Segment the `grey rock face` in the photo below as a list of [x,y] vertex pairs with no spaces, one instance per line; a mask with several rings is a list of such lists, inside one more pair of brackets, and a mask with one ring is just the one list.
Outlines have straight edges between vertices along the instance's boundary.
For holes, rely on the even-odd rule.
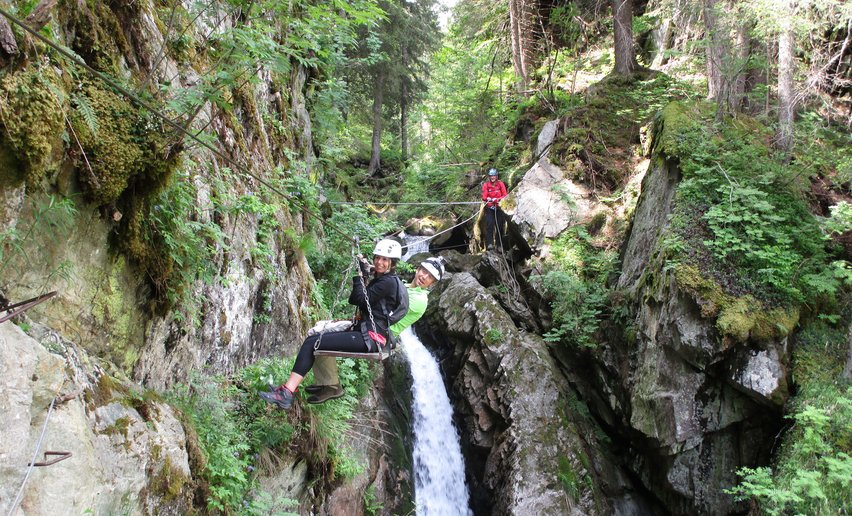
[[[641,505],[628,499],[628,483],[603,455],[586,445],[593,439],[575,424],[568,408],[571,389],[558,369],[541,337],[518,331],[507,314],[487,291],[468,273],[457,273],[443,283],[439,303],[431,303],[426,316],[432,328],[445,328],[445,333],[436,336],[440,346],[450,345],[449,355],[442,363],[452,384],[450,390],[456,398],[456,410],[459,415],[473,503],[479,510],[499,514],[568,514],[611,513],[628,514]],[[602,470],[610,477],[596,484],[592,479],[601,480]]]
[[[152,401],[143,417],[137,410],[117,401],[108,401],[100,407],[95,399],[108,395],[102,390],[96,396],[98,370],[79,366],[89,359],[66,342],[65,357],[51,353],[11,323],[0,324],[0,367],[4,380],[0,388],[0,415],[4,422],[4,430],[0,435],[0,512],[9,513],[24,479],[43,427],[46,431],[36,461],[44,460],[43,451],[63,451],[73,453],[69,458],[50,466],[35,468],[24,488],[15,514],[50,514],[83,513],[89,509],[96,514],[184,514],[191,506],[191,477],[183,427],[171,409],[165,404]],[[49,407],[56,396],[75,392],[81,393],[69,401]]]
[[679,176],[676,166],[660,158],[644,178],[642,193],[625,250],[619,287],[630,293],[635,303],[635,342],[624,342],[624,329],[613,332],[592,386],[583,395],[597,398],[621,421],[615,423],[632,442],[631,468],[672,513],[726,514],[737,509],[730,496],[722,492],[736,483],[735,470],[766,459],[780,423],[780,410],[788,396],[786,342],[738,343],[719,334],[713,317],[704,316],[695,295],[679,286],[673,273],[664,269],[658,255],[659,241],[666,232]]
[[658,240],[668,226],[668,217],[673,207],[674,198],[680,177],[680,171],[668,162],[664,161],[653,164],[651,169],[642,181],[642,192],[634,214],[629,239],[625,247],[621,274],[617,288],[626,288],[634,285],[649,263]]
[[585,186],[566,177],[563,171],[548,160],[549,149],[557,133],[559,120],[547,122],[541,132],[537,144],[537,153],[541,158],[525,173],[523,178],[513,190],[502,207],[511,220],[511,224],[532,250],[541,250],[545,238],[555,238],[572,224],[589,219],[597,209],[597,203],[593,201],[590,190]]

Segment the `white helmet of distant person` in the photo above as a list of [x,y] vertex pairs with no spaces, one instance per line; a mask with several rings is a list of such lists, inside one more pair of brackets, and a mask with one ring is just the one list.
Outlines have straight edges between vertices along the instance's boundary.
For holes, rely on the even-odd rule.
[[373,256],[380,256],[392,259],[400,259],[402,256],[402,247],[400,243],[394,240],[388,239],[381,239],[376,245],[373,252]]
[[420,266],[430,273],[436,281],[440,281],[445,273],[445,268],[442,257],[430,257],[421,262]]

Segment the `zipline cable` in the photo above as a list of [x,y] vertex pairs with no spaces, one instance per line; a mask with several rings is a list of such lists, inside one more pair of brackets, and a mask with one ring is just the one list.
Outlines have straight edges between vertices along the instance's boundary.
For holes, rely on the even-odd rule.
[[329,204],[346,205],[373,205],[382,206],[399,205],[403,206],[408,205],[473,205],[480,204],[480,201],[456,202],[434,201],[436,202],[378,202],[356,201],[330,201]]
[[149,103],[143,100],[104,74],[96,70],[67,50],[31,28],[12,14],[0,7],[0,13],[10,21],[58,52],[73,63],[83,68],[135,103],[151,112],[170,126],[193,140],[230,165],[239,172],[256,180],[263,185],[286,199],[291,200],[307,213],[323,223],[323,227],[329,227],[354,243],[354,238],[344,231],[313,212],[302,202],[296,197],[286,194],[268,181],[247,170],[234,160],[206,142],[202,140],[178,123],[172,120]]
[[418,240],[418,243],[431,240],[442,234],[452,230],[467,223],[468,222],[478,215],[478,212],[473,215],[467,219],[444,230],[433,235]]

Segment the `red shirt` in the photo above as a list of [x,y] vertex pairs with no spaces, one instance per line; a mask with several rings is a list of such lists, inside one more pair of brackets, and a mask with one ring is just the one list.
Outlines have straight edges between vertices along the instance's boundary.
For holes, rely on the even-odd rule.
[[489,180],[484,183],[482,189],[482,200],[485,201],[489,198],[496,199],[492,202],[487,202],[485,206],[490,207],[497,206],[498,202],[507,196],[507,191],[504,183],[499,179],[493,182]]

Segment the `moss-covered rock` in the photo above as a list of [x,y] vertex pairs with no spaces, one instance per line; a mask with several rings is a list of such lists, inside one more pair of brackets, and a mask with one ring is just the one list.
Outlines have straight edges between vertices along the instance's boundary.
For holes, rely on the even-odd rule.
[[763,303],[748,294],[739,297],[728,294],[711,278],[707,277],[695,266],[680,264],[675,269],[675,275],[678,285],[694,295],[704,317],[716,317],[716,327],[723,336],[728,336],[739,342],[745,342],[750,339],[757,341],[767,341],[785,337],[791,333],[799,321],[800,311],[798,307],[791,306],[768,309]]
[[146,166],[143,161],[144,151],[137,140],[137,112],[130,103],[118,95],[103,88],[97,83],[87,81],[83,85],[78,98],[80,108],[73,113],[71,118],[75,133],[83,152],[80,168],[81,179],[88,188],[88,192],[94,202],[101,205],[114,203],[127,187],[130,178],[142,172]]
[[64,87],[60,78],[51,66],[32,66],[7,73],[0,79],[0,122],[4,126],[0,136],[0,183],[12,185],[25,181],[30,185],[35,185],[44,177],[50,167],[55,167],[55,161],[53,157],[62,146],[61,138],[64,126],[62,114],[67,104],[63,93]]
[[[121,23],[106,0],[88,0],[84,2],[73,0],[60,0],[56,10],[59,16],[61,24],[67,26],[67,30],[75,35],[69,46],[92,67],[119,76],[124,55],[130,55],[131,49]],[[121,2],[127,6],[131,6],[139,2]]]

